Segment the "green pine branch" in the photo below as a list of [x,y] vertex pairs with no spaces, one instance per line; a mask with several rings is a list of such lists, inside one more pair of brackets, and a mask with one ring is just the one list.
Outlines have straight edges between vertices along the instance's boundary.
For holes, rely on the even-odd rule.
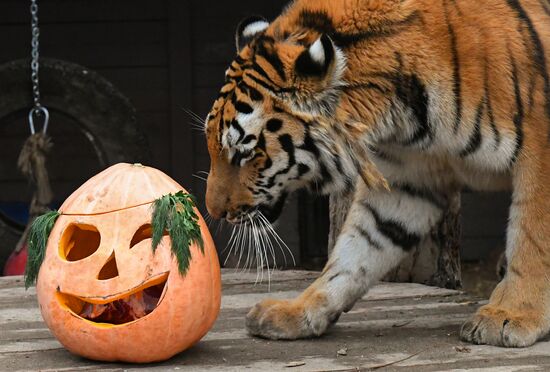
[[25,285],[26,289],[35,284],[41,266],[45,257],[47,242],[55,223],[60,215],[59,211],[51,211],[35,219],[32,224],[29,232],[28,245],[28,256],[25,273]]
[[155,201],[153,206],[152,227],[153,231],[152,242],[153,251],[156,251],[166,231],[171,238],[172,254],[177,258],[179,271],[182,276],[186,274],[189,268],[191,257],[190,247],[192,243],[196,243],[204,254],[204,246],[198,217],[194,209],[195,205],[195,201],[192,195],[185,193],[182,191],[175,194],[169,194]]

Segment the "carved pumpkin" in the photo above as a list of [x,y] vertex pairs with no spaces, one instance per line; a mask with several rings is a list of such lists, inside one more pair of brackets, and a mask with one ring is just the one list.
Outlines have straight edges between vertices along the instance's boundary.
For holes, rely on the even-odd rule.
[[154,201],[166,195],[179,192],[184,189],[170,178],[158,170],[137,165],[118,164],[92,178],[67,199],[60,209],[60,214],[49,236],[45,256],[38,275],[37,293],[42,315],[48,326],[61,343],[71,352],[92,359],[107,361],[148,362],[165,360],[195,344],[208,332],[218,315],[221,295],[220,270],[215,248],[205,223],[196,210],[203,242],[203,251],[195,244],[190,245],[191,262],[183,276],[178,269],[178,261],[171,252],[171,238],[166,234],[156,250],[152,250],[152,211]]

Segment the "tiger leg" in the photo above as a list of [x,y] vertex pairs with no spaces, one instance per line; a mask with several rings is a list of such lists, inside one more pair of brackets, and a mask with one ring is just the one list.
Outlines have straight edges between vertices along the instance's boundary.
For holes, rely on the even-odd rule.
[[525,347],[531,345],[547,334],[550,329],[550,162],[550,149],[546,148],[535,152],[528,153],[520,158],[514,179],[514,192],[509,224],[506,254],[509,267],[504,278],[493,292],[488,305],[484,306],[468,321],[463,325],[461,336],[463,340],[479,344],[488,344],[509,347]]
[[337,321],[341,313],[349,311],[354,305],[367,291],[369,287],[398,265],[410,250],[414,248],[439,220],[442,214],[441,209],[428,198],[423,198],[421,193],[416,194],[409,188],[400,189],[396,188],[391,192],[383,191],[379,192],[367,191],[364,185],[359,185],[355,197],[346,221],[329,260],[321,276],[297,298],[292,300],[266,300],[256,305],[248,314],[246,324],[250,334],[271,339],[294,339],[318,336],[324,333],[329,326]]

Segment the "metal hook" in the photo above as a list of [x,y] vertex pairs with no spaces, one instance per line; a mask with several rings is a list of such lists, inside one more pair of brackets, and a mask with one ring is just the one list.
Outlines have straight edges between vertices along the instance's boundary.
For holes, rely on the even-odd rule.
[[34,135],[36,132],[34,123],[34,119],[35,113],[38,118],[42,114],[44,119],[42,130],[43,134],[46,134],[47,132],[49,121],[49,112],[45,107],[41,106],[33,108],[32,108],[30,112],[29,113],[29,118],[28,116],[31,134]]

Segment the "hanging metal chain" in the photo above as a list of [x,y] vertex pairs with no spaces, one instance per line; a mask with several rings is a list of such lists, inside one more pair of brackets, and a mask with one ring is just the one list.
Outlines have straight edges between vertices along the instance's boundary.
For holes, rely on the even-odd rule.
[[40,99],[39,68],[40,67],[39,60],[40,53],[39,44],[40,31],[39,28],[38,7],[37,0],[31,0],[31,4],[30,8],[31,16],[32,40],[31,45],[31,75],[34,106],[29,113],[29,123],[31,134],[35,134],[36,132],[34,122],[35,118],[39,118],[43,120],[42,132],[46,134],[48,128],[49,118],[49,112],[45,107],[41,105]]

